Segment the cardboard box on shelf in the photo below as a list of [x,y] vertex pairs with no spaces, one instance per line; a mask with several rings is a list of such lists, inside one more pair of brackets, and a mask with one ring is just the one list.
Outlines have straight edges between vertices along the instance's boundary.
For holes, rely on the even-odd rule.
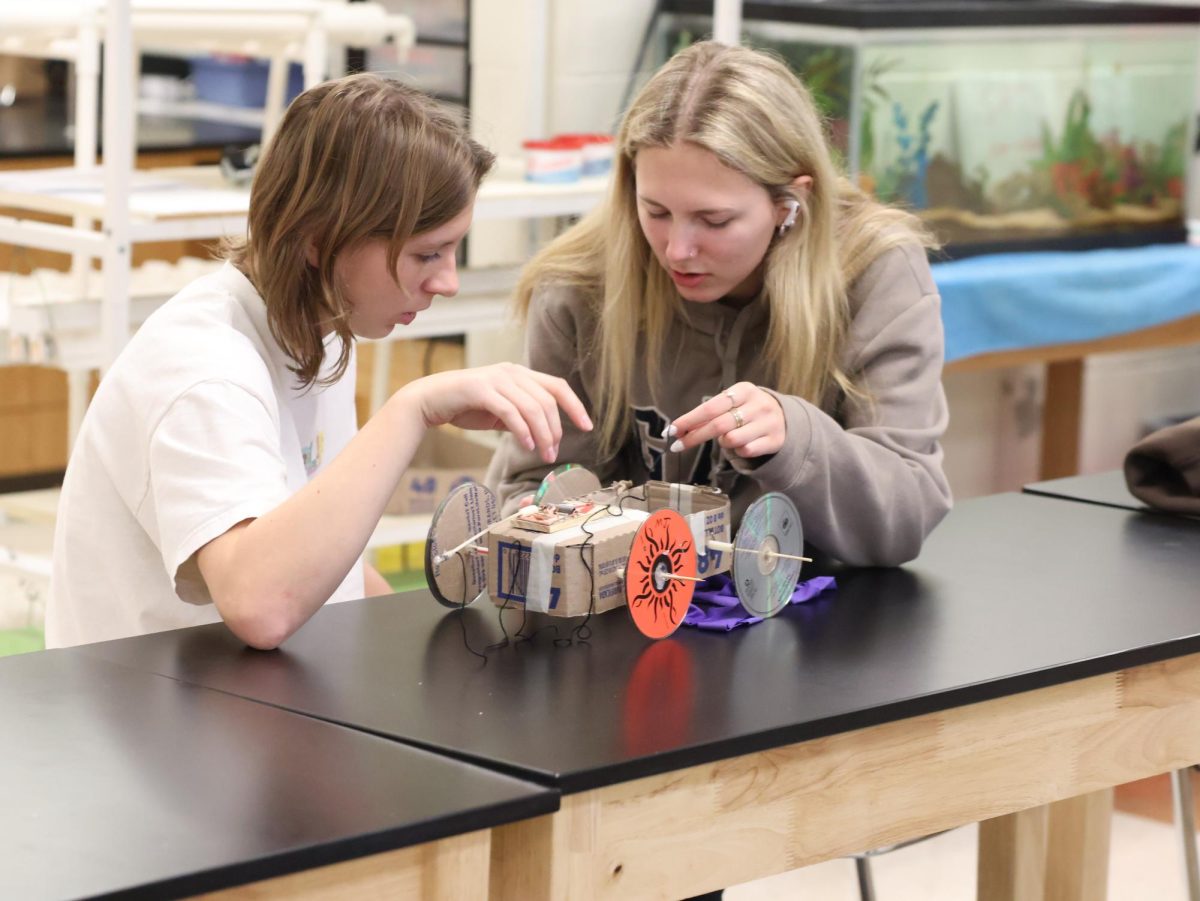
[[428,431],[385,509],[385,513],[395,515],[418,514],[432,514],[444,498],[455,488],[468,481],[483,481],[494,450],[474,440],[461,430],[446,425]]
[[383,342],[363,342],[357,346],[356,409],[360,426],[366,423],[371,413],[370,406],[373,372],[376,354],[388,354],[390,359],[387,392],[389,396],[409,382],[428,374],[462,368],[466,365],[464,343],[460,340],[444,337],[436,339],[408,339]]
[[48,81],[45,70],[46,66],[45,61],[39,58],[6,55],[0,54],[0,89],[9,86],[15,92],[12,100],[20,100],[24,98],[45,96],[48,90]]

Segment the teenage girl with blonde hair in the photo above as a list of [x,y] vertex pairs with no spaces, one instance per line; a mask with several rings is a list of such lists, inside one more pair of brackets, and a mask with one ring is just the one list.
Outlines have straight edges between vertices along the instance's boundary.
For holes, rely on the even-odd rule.
[[[612,187],[603,205],[533,258],[518,287],[517,304],[527,323],[527,363],[534,369],[564,377],[597,417],[595,435],[566,428],[559,458],[591,467],[602,480],[655,478],[715,485],[731,495],[736,521],[752,499],[769,490],[787,493],[801,514],[807,541],[853,565],[891,565],[910,560],[951,505],[939,441],[949,418],[941,385],[943,340],[938,297],[925,256],[926,234],[914,216],[871,200],[837,173],[809,92],[782,62],[762,52],[705,41],[680,52],[652,77],[628,109],[619,131]],[[550,467],[507,440],[488,474],[509,510],[525,497]]]
[[389,592],[387,584],[361,557],[369,537],[427,428],[443,423],[509,430],[517,444],[551,463],[561,436],[560,405],[578,430],[591,425],[579,400],[561,379],[511,364],[431,375],[400,388],[359,432],[354,407],[355,339],[385,337],[397,326],[407,325],[438,296],[457,292],[455,253],[470,224],[475,193],[494,158],[427,97],[397,82],[364,73],[316,86],[292,103],[261,162],[251,191],[248,240],[235,245],[222,269],[193,283],[149,317],[102,379],[68,463],[57,519],[46,644],[61,646],[222,620],[249,645],[270,649],[286,639],[326,602]]

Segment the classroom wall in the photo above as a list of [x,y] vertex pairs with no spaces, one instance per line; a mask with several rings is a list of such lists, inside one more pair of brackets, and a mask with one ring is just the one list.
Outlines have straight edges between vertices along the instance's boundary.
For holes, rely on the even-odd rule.
[[622,111],[621,105],[644,30],[650,19],[653,5],[640,0],[612,0],[604,4],[570,0],[557,4],[552,28],[552,50],[550,61],[553,78],[548,100],[548,117],[554,131],[614,133]]
[[944,466],[955,497],[959,499],[1018,489],[1023,484],[1036,480],[1040,453],[1040,429],[1044,384],[1040,366],[1027,366],[1001,370],[949,374],[943,380],[951,415],[949,427],[943,443],[945,454]]
[[[472,128],[474,135],[504,158],[519,160],[522,141],[563,132],[612,132],[629,71],[651,9],[643,0],[610,0],[604,4],[572,0],[512,0],[503,4],[474,0],[471,11],[472,79]],[[530,248],[531,228],[527,222],[477,223],[471,234],[470,263],[476,266],[520,262]],[[535,242],[546,232],[532,232]]]
[[[1045,376],[1038,365],[1011,369],[946,375],[944,382],[952,419],[944,441],[945,467],[956,496],[960,499],[1011,490],[1038,479]],[[1092,473],[1120,468],[1128,448],[1143,436],[1148,425],[1172,416],[1200,415],[1200,348],[1186,347],[1177,349],[1104,355],[1091,358],[1085,366],[1083,419],[1081,427],[1080,473]]]
[[1084,419],[1082,429],[1081,472],[1097,472],[1119,467],[1129,447],[1143,436],[1147,425],[1169,416],[1200,415],[1200,347],[1184,347],[1170,350],[1106,355],[1092,358],[1086,364]]
[[[472,6],[472,115],[474,131],[502,153],[519,154],[521,141],[558,132],[612,131],[619,116],[619,106],[642,34],[650,16],[650,5],[641,0],[610,0],[602,4],[580,0],[557,0],[551,4],[538,0],[513,0],[504,4],[476,1]],[[535,85],[539,62],[544,66],[545,80]]]

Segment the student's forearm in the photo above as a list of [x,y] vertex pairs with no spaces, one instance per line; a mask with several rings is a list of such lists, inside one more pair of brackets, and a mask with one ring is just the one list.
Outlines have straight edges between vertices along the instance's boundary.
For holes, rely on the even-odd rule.
[[232,554],[222,563],[220,585],[209,585],[220,612],[235,633],[253,645],[274,647],[302,625],[330,596],[358,560],[396,484],[411,459],[426,429],[417,403],[402,389],[373,417],[319,475],[280,506],[240,528]]

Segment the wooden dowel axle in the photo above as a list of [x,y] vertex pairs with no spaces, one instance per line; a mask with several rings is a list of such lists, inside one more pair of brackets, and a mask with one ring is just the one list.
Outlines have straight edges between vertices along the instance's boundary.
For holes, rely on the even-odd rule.
[[[651,576],[664,578],[672,580],[687,581],[698,583],[706,580],[704,578],[687,576],[680,574],[676,574],[664,572]],[[619,569],[618,576],[623,579],[626,575],[626,569]]]
[[[736,548],[732,543],[711,539],[706,541],[706,545],[725,552],[737,552],[758,554],[761,551],[751,548]],[[767,550],[762,552],[768,556],[777,558],[795,560],[803,562],[812,562],[812,558],[801,556],[786,554],[781,552]]]
[[469,546],[477,547],[474,542],[485,535],[492,529],[521,515],[536,511],[537,507],[533,505],[529,505],[490,525],[476,534],[469,537],[453,548],[436,556],[433,560],[434,565],[438,565]]

